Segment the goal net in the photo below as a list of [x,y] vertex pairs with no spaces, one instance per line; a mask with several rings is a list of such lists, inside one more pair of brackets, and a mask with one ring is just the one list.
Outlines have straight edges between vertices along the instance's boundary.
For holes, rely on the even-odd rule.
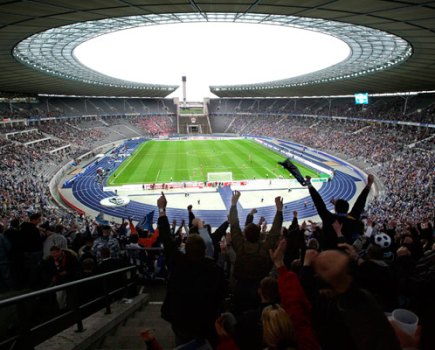
[[207,174],[207,181],[210,182],[225,182],[232,181],[232,172],[210,172],[208,173]]

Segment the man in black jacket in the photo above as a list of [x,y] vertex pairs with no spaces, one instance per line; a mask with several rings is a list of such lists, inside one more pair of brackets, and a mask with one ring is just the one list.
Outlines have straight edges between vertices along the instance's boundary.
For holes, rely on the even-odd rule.
[[334,201],[334,205],[335,213],[331,213],[327,208],[322,198],[315,188],[311,185],[309,176],[307,179],[307,183],[310,195],[316,207],[318,213],[322,220],[323,226],[323,236],[320,243],[323,249],[332,249],[336,248],[337,242],[337,236],[332,225],[335,221],[337,221],[342,224],[342,232],[345,242],[351,244],[361,235],[364,233],[364,226],[360,219],[360,217],[364,209],[369,192],[374,180],[374,175],[368,175],[367,183],[361,192],[350,212],[349,211],[349,203],[343,199],[338,199]]
[[25,286],[31,288],[39,287],[41,278],[40,278],[42,258],[43,258],[43,242],[45,238],[38,227],[42,221],[42,217],[41,213],[34,213],[29,216],[29,221],[23,222],[20,228],[20,234],[22,241],[21,247],[23,254],[23,279],[25,282]]
[[359,220],[364,209],[369,192],[374,182],[374,176],[370,174],[367,179],[367,183],[359,195],[355,203],[349,213],[349,203],[343,199],[338,199],[334,201],[334,205],[335,213],[331,213],[327,208],[326,205],[318,192],[312,185],[308,175],[304,181],[299,171],[292,162],[288,159],[284,162],[279,163],[293,175],[302,186],[307,186],[312,199],[323,224],[323,235],[319,239],[322,250],[337,248],[337,236],[332,225],[337,220],[342,226],[342,233],[344,238],[344,242],[351,244],[357,239],[359,235],[363,234],[364,228],[363,223]]
[[199,338],[208,339],[211,343],[215,343],[215,337],[214,323],[220,313],[223,300],[225,295],[226,287],[223,271],[217,266],[213,260],[205,256],[206,245],[201,237],[197,234],[191,234],[186,241],[184,254],[179,250],[170,232],[170,227],[166,212],[167,201],[163,193],[157,202],[159,213],[158,226],[162,242],[164,246],[164,253],[169,272],[166,296],[162,308],[162,318],[171,323],[176,339],[176,344],[180,345]]

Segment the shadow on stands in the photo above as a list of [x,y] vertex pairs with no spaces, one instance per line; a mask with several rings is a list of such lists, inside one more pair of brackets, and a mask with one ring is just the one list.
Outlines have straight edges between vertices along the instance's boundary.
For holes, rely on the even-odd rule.
[[[137,294],[138,282],[135,265],[125,268],[53,287],[17,296],[0,301],[0,313],[5,317],[9,316],[7,321],[8,329],[3,328],[0,332],[0,350],[7,349],[11,350],[18,349],[22,350],[33,349],[39,344],[71,326],[76,325],[76,332],[84,332],[83,319],[105,307],[105,314],[111,314],[111,304],[115,301],[124,297],[131,297]],[[66,309],[59,310],[59,306],[62,299],[66,301]]]

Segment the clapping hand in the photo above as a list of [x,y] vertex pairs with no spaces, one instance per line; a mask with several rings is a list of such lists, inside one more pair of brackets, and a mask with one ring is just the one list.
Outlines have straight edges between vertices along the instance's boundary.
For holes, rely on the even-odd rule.
[[284,266],[284,253],[286,249],[287,242],[285,239],[281,239],[283,240],[280,240],[275,250],[269,249],[269,253],[270,257],[274,264],[276,268],[280,268],[280,267]]

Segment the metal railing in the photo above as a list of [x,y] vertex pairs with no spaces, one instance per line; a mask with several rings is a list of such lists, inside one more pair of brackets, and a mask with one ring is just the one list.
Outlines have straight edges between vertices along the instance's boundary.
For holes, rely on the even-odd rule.
[[[9,298],[0,301],[0,314],[7,315],[6,308],[12,308],[8,311],[16,316],[14,333],[0,340],[0,350],[6,349],[11,350],[17,349],[22,350],[34,349],[34,347],[58,333],[76,324],[77,328],[76,332],[84,332],[83,319],[103,308],[106,314],[111,314],[111,303],[118,298],[125,296],[129,289],[136,286],[136,266],[131,266],[124,268],[52,287]],[[66,293],[67,308],[52,314],[44,315],[45,311],[49,310],[48,304],[52,301],[56,302],[56,293]],[[15,320],[11,320],[12,325]],[[15,313],[12,312],[15,307]]]

